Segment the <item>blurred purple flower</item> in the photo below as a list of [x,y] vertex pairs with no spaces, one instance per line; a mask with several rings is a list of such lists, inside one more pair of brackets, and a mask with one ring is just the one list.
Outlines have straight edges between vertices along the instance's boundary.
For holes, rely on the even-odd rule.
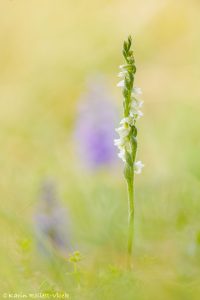
[[76,126],[76,139],[78,146],[79,154],[87,166],[94,168],[112,164],[116,158],[116,151],[113,143],[115,132],[115,128],[117,116],[116,109],[113,102],[108,90],[102,80],[93,80],[89,85],[89,89],[86,95],[83,96],[80,101],[79,106],[78,118]]
[[55,182],[48,180],[43,183],[41,188],[41,192],[37,209],[35,216],[35,222],[36,232],[38,247],[40,251],[47,255],[51,253],[52,249],[60,251],[65,257],[71,249],[69,238],[69,226],[66,211],[61,205],[57,196],[56,191]]

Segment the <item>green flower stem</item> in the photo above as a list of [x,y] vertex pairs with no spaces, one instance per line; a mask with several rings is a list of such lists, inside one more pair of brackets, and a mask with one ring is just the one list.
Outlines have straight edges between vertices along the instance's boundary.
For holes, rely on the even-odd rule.
[[131,179],[127,181],[128,191],[128,208],[129,212],[128,217],[128,263],[128,268],[131,268],[131,261],[133,244],[134,236],[134,171]]
[[135,178],[134,169],[134,165],[136,156],[137,148],[137,142],[135,138],[132,138],[131,141],[131,155],[132,153],[131,162],[131,169],[129,164],[130,171],[129,176],[126,177],[127,184],[128,190],[128,250],[128,258],[127,265],[128,263],[128,268],[131,268],[132,248],[133,248],[134,238],[134,201],[135,191],[134,186],[135,188],[134,182]]

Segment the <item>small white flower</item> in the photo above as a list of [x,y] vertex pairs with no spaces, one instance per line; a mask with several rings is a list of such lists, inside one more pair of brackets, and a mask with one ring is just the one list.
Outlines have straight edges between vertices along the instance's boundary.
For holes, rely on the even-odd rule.
[[126,161],[125,156],[125,150],[123,149],[118,153],[118,158],[119,156],[120,160],[121,158],[124,163]]
[[133,121],[134,121],[130,115],[129,117],[123,118],[120,122],[120,124],[125,126],[126,127],[133,125]]
[[122,64],[124,65],[120,65],[119,68],[121,70],[126,70],[126,67],[129,65],[126,64]]
[[116,132],[118,132],[118,133],[120,137],[120,138],[124,138],[127,137],[130,132],[130,127],[124,128],[126,127],[122,126],[118,128],[117,127]]
[[118,147],[119,149],[123,149],[124,145],[123,141],[120,137],[120,139],[115,139],[114,141],[114,145]]
[[114,145],[119,147],[121,144],[121,139],[114,139]]
[[118,147],[120,150],[125,149],[128,151],[129,150],[130,152],[130,145],[129,141],[127,137],[123,138],[115,139],[114,141],[114,145]]
[[134,87],[133,90],[133,94],[136,95],[142,95],[142,91],[141,88],[137,87]]
[[138,110],[137,113],[137,114],[136,118],[139,119],[144,115],[142,111]]
[[118,73],[118,77],[124,78],[126,76],[127,72],[128,71],[122,71]]
[[130,109],[130,114],[134,120],[136,120],[142,117],[143,116],[143,112],[139,109],[142,107],[143,103],[143,101],[141,100],[139,100],[133,97],[132,100],[131,106]]
[[124,80],[121,80],[117,85],[117,87],[124,87]]
[[124,69],[124,65],[119,65],[119,69],[122,70]]
[[133,108],[132,107],[130,113],[133,119],[135,120],[139,119],[143,116],[143,112],[140,110]]
[[136,99],[137,98],[132,98],[131,108],[132,107],[139,108],[141,108],[144,102],[144,101]]
[[140,174],[142,170],[142,169],[144,166],[144,164],[140,161],[138,161],[134,163],[134,171],[136,174]]
[[142,111],[136,111],[138,112],[132,115],[135,120],[137,120],[141,118],[142,116],[143,118],[143,114],[144,115]]

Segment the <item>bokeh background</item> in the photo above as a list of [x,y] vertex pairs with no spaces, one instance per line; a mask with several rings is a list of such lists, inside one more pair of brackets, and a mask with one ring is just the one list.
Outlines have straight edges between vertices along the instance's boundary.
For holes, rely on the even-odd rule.
[[[1,0],[0,5],[0,195],[0,270],[0,280],[1,292],[67,291],[72,299],[194,299],[200,299],[200,226],[199,222],[200,206],[200,141],[199,137],[200,119],[200,91],[199,87],[200,63],[200,20],[199,16],[200,4],[199,0],[150,0],[104,0],[98,1],[82,0]],[[122,164],[117,160],[99,167],[87,167],[81,154],[85,138],[77,141],[77,127],[79,123],[81,99],[90,94],[91,78],[103,77],[103,85],[116,113],[116,124],[120,118],[122,103],[121,91],[116,88],[118,67],[123,62],[121,51],[123,41],[129,34],[133,35],[134,46],[137,68],[136,85],[143,89],[144,116],[139,123],[139,143],[138,158],[144,162],[146,168],[137,179],[135,226],[134,272],[126,272],[127,207],[126,188],[122,172]],[[62,257],[49,257],[38,250],[34,226],[42,183],[48,178],[54,179],[61,206],[67,210],[68,223],[65,234],[69,232],[73,250],[79,250],[83,258],[74,271]]]

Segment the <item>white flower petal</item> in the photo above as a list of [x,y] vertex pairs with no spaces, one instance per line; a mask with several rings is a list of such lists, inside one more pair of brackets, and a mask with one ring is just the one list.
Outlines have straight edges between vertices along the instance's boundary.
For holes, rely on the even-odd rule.
[[143,112],[137,109],[133,108],[132,108],[130,112],[130,113],[134,120],[140,119],[143,115]]
[[119,67],[120,70],[126,70],[127,65],[125,64],[121,65]]
[[137,113],[137,119],[141,118],[144,114],[143,113],[142,111],[138,110]]
[[144,164],[140,161],[138,161],[134,163],[134,171],[136,174],[140,174],[142,170],[142,169],[144,166]]
[[124,69],[124,65],[119,65],[119,69],[122,70]]
[[121,125],[133,125],[133,121],[134,121],[132,117],[130,115],[129,117],[123,118],[120,122]]
[[144,101],[134,98],[132,98],[131,108],[132,107],[141,108],[143,105]]
[[122,71],[118,73],[118,77],[124,78],[126,76],[127,72],[126,71]]
[[141,88],[137,87],[134,87],[133,90],[133,94],[138,95],[142,95],[142,91]]
[[117,87],[124,87],[124,80],[121,80],[117,85]]
[[118,157],[121,159],[122,159],[123,162],[125,162],[125,150],[123,149],[118,153]]
[[129,126],[128,128],[122,127],[120,127],[116,129],[116,133],[117,131],[120,136],[120,138],[122,138],[127,137],[130,131],[130,130]]
[[123,125],[127,123],[128,125],[129,121],[129,118],[127,117],[125,118],[123,118],[120,122],[121,125]]
[[118,146],[121,142],[121,139],[115,139],[114,141],[114,145]]
[[130,151],[131,149],[130,143],[128,138],[126,137],[122,138],[116,139],[114,141],[114,145],[118,147],[120,151],[123,150],[127,149],[125,150]]
[[122,139],[121,138],[119,139],[115,139],[114,142],[115,147],[116,146],[120,149],[122,149],[124,147],[124,143]]

